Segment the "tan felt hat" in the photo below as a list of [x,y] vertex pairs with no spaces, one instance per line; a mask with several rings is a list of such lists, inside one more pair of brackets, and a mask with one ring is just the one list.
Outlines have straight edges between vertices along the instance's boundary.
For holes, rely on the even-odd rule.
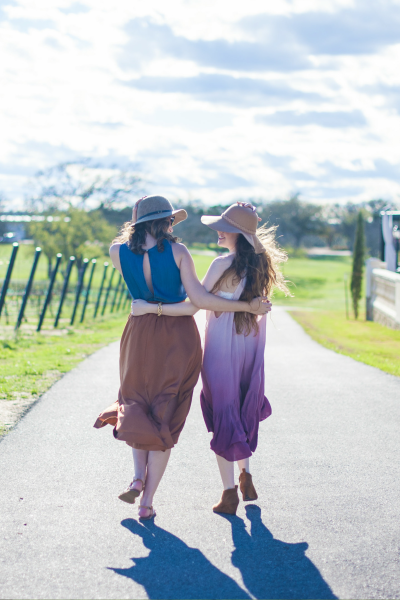
[[187,218],[187,213],[184,209],[174,210],[172,205],[165,197],[159,196],[149,196],[144,198],[137,204],[137,217],[136,224],[139,223],[151,220],[164,218],[166,217],[175,216],[174,226]]
[[254,247],[256,254],[264,253],[265,249],[256,234],[258,223],[259,222],[255,207],[246,203],[238,202],[229,207],[221,216],[201,216],[201,222],[214,230],[233,233],[241,233],[250,244]]

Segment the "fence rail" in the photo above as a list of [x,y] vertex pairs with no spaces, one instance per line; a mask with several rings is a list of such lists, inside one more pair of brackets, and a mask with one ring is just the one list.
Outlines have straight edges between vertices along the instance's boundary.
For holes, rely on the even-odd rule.
[[385,269],[386,264],[375,258],[370,258],[366,261],[367,265],[366,308],[367,308],[367,320],[373,320],[394,329],[400,329],[400,274]]
[[[17,331],[22,323],[34,324],[39,332],[45,324],[57,328],[61,323],[73,325],[77,320],[81,323],[86,319],[96,319],[101,305],[101,315],[116,313],[125,309],[130,297],[122,276],[115,278],[115,268],[104,261],[103,269],[99,285],[95,286],[97,260],[84,259],[79,269],[75,257],[70,256],[62,271],[62,254],[57,254],[55,265],[47,280],[34,281],[41,254],[41,248],[36,248],[28,280],[13,278],[13,274],[19,247],[18,243],[13,243],[10,259],[0,293],[0,318],[3,324],[13,325]],[[70,283],[75,279],[74,270],[77,274],[76,283]]]

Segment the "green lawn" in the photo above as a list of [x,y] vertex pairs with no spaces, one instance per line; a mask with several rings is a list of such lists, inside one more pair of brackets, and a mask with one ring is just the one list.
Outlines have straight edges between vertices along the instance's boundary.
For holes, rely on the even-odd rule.
[[341,311],[314,311],[312,312],[296,312],[290,313],[312,338],[324,346],[339,353],[347,355],[354,359],[375,367],[394,375],[400,376],[400,330],[393,330],[376,323],[363,320],[347,320]]
[[290,307],[302,307],[329,310],[341,310],[345,313],[345,280],[348,288],[351,274],[351,257],[339,257],[334,259],[321,259],[291,258],[283,267],[284,277],[290,281],[289,288],[294,297],[285,297],[280,291],[274,295],[273,303]]
[[197,275],[201,282],[204,277],[211,263],[215,257],[211,256],[197,255],[195,251],[191,251],[195,264]]
[[295,297],[290,298],[278,293],[273,299],[273,303],[291,308],[291,314],[313,339],[328,348],[400,377],[400,330],[392,330],[377,323],[365,321],[365,297],[360,301],[360,315],[358,320],[354,320],[349,291],[349,318],[346,317],[345,286],[345,276],[348,290],[351,271],[351,257],[332,260],[291,258],[284,267],[285,277],[293,282],[290,288]]
[[37,334],[34,329],[24,328],[16,335],[4,335],[0,343],[0,399],[11,400],[21,397],[38,397],[60,377],[89,355],[101,347],[120,338],[127,316],[120,315],[101,317],[83,326],[63,328],[59,330],[47,330],[43,333]]

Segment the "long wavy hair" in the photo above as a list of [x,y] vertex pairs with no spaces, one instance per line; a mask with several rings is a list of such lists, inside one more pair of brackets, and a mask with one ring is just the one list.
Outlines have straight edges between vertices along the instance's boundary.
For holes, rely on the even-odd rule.
[[163,240],[165,239],[172,243],[179,241],[177,237],[168,232],[170,225],[170,220],[168,216],[166,218],[151,220],[140,223],[134,224],[131,222],[126,222],[121,229],[120,233],[112,242],[122,244],[127,243],[131,251],[136,254],[144,255],[145,253],[143,246],[146,242],[146,234],[149,233],[156,239],[158,252],[163,252],[164,250]]
[[[275,288],[281,291],[287,296],[291,296],[283,274],[278,265],[287,261],[287,254],[277,243],[275,235],[277,227],[264,225],[257,229],[257,236],[264,247],[265,252],[257,255],[252,245],[240,233],[236,242],[236,253],[232,262],[215,284],[211,291],[213,293],[217,292],[226,280],[230,280],[238,285],[242,279],[246,276],[246,283],[239,299],[249,302],[256,297],[266,296],[270,299]],[[234,319],[237,334],[250,335],[252,330],[256,336],[259,329],[257,315],[246,312],[235,312]]]

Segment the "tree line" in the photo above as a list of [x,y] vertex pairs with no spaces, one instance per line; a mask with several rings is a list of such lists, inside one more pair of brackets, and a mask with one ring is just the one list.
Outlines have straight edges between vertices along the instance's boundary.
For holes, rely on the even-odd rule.
[[[55,254],[60,251],[65,257],[75,255],[78,268],[85,257],[90,259],[103,255],[123,224],[131,219],[132,207],[136,199],[146,193],[143,182],[134,170],[122,170],[116,167],[103,168],[89,161],[80,161],[61,164],[39,173],[32,182],[32,192],[26,200],[27,209],[33,214],[39,214],[46,217],[44,221],[28,223],[27,233],[42,249],[48,260],[50,274]],[[255,205],[263,223],[277,225],[280,245],[295,251],[303,247],[328,246],[333,249],[353,249],[357,221],[360,210],[365,226],[366,249],[370,255],[379,256],[380,232],[380,210],[396,207],[381,199],[355,203],[320,205],[302,200],[297,194],[288,199],[266,202],[261,199],[249,198],[239,198]],[[222,213],[228,205],[208,206],[198,200],[193,202],[174,201],[177,207],[185,208],[189,217],[176,228],[176,233],[186,245],[200,244],[211,245],[216,242],[216,233],[200,223],[201,215]]]

